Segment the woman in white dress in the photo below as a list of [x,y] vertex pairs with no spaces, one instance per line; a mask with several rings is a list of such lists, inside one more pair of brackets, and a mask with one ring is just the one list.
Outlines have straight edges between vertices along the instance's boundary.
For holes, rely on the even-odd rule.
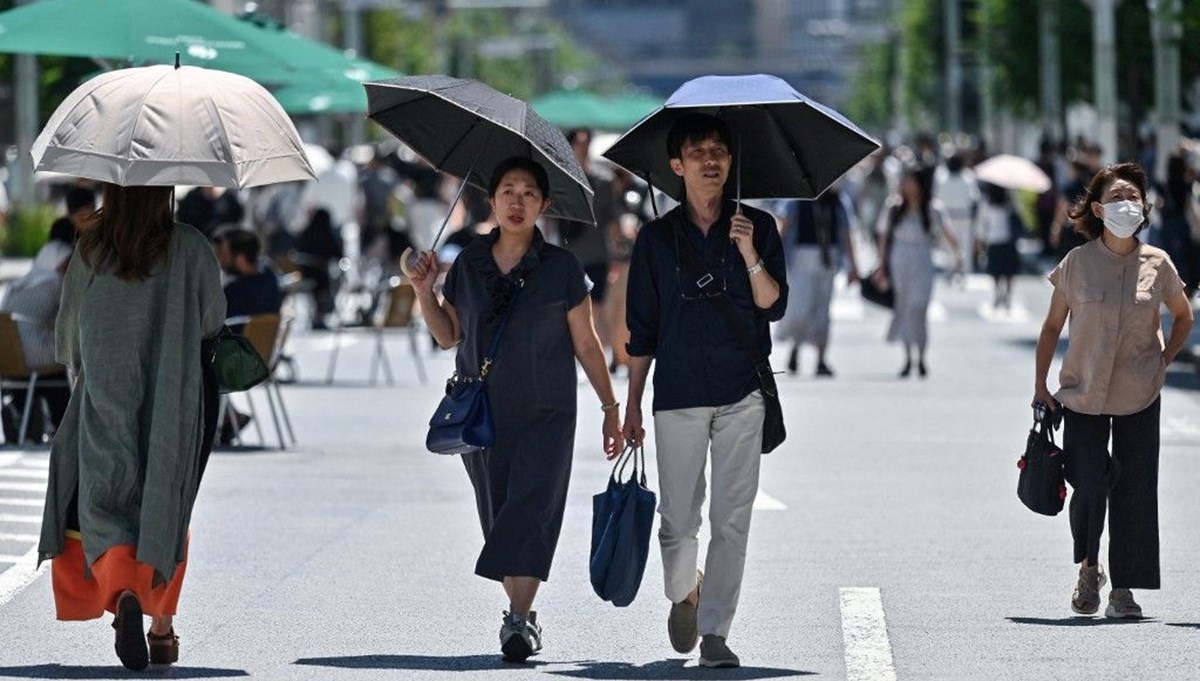
[[929,192],[917,170],[907,170],[902,178],[898,195],[889,198],[878,217],[877,232],[880,236],[880,251],[884,265],[879,271],[877,284],[882,288],[894,287],[895,295],[893,313],[886,340],[903,342],[905,350],[905,362],[899,375],[903,378],[910,376],[913,368],[913,350],[917,352],[917,373],[922,378],[927,377],[926,351],[928,339],[927,313],[932,294],[935,272],[932,253],[939,241],[944,241],[949,251],[955,254],[959,268],[963,264],[957,241],[946,227],[947,222],[940,203],[929,198]]

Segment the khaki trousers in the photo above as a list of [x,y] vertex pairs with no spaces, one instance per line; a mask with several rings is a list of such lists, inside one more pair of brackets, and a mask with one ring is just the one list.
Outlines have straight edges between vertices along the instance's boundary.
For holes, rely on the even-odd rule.
[[695,587],[702,508],[706,493],[706,469],[711,448],[712,463],[712,498],[709,510],[711,536],[704,568],[704,580],[698,611],[698,633],[727,637],[737,606],[743,574],[752,510],[758,488],[764,408],[761,394],[757,390],[735,404],[713,408],[706,407],[660,411],[654,416],[659,484],[660,542],[667,598],[673,603],[683,601]]

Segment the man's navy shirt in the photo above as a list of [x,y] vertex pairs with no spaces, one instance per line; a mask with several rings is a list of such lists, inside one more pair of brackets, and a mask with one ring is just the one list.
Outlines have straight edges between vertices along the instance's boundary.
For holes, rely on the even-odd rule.
[[244,276],[240,276],[228,283],[224,288],[227,304],[227,318],[266,314],[278,314],[282,308],[283,296],[277,277],[270,271]]
[[743,213],[754,225],[753,241],[767,271],[780,287],[780,297],[769,309],[760,309],[754,304],[747,265],[729,236],[736,203],[726,200],[720,216],[705,235],[687,216],[683,205],[642,227],[635,242],[629,272],[626,316],[631,338],[626,348],[631,356],[654,356],[653,411],[732,405],[759,388],[752,363],[738,344],[734,330],[711,302],[702,297],[694,276],[690,275],[667,239],[677,237],[679,248],[691,248],[715,279],[705,289],[724,290],[745,330],[755,336],[761,359],[771,355],[769,323],[783,317],[788,295],[783,249],[774,218],[762,211],[743,206]]

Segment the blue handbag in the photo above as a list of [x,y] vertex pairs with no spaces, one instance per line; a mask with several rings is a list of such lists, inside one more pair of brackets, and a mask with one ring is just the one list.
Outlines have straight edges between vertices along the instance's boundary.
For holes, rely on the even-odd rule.
[[[593,520],[589,568],[591,584],[597,595],[619,607],[629,606],[637,595],[647,562],[650,537],[656,505],[656,495],[648,489],[645,468],[644,451],[640,446],[630,444],[618,459],[605,492],[593,496]],[[632,469],[628,480],[622,481],[624,469],[632,460]]]
[[[445,394],[430,420],[425,447],[434,454],[455,455],[493,446],[495,442],[495,429],[485,388],[485,382],[520,288],[518,288],[501,320],[488,352],[483,358],[478,377],[461,377],[456,373],[447,381]],[[523,286],[523,279],[518,286]]]

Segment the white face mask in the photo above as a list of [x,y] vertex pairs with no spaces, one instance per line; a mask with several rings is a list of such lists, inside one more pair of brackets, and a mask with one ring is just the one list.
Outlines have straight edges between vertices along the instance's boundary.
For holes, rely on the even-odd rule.
[[1103,204],[1103,221],[1106,228],[1115,236],[1119,238],[1127,238],[1133,236],[1144,220],[1143,208],[1140,202],[1130,201],[1117,201]]

